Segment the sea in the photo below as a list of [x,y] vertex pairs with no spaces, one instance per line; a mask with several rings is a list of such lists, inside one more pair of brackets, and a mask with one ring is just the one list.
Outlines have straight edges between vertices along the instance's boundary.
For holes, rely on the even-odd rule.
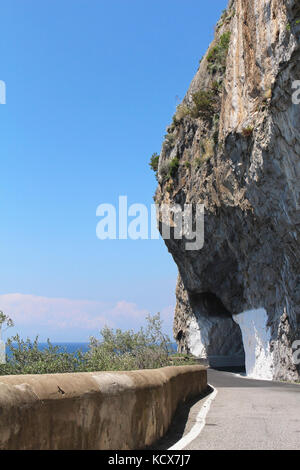
[[[51,342],[52,347],[53,346],[57,346],[59,348],[59,352],[75,353],[76,351],[80,350],[84,353],[88,351],[89,349],[89,343],[87,342]],[[39,350],[43,350],[47,348],[48,344],[45,342],[40,342],[42,343],[38,343],[38,346]],[[11,352],[9,348],[10,347],[6,347],[6,352],[8,356],[11,356]],[[13,343],[13,346],[15,347],[18,345],[15,343]]]
[[[73,353],[79,350],[84,353],[88,351],[89,349],[89,343],[81,342],[51,342],[52,347],[53,346],[57,346],[59,348],[59,352],[62,352]],[[42,342],[38,344],[38,348],[41,350],[46,349],[48,345],[49,344]],[[177,351],[177,347],[176,343],[170,343],[170,350],[175,352]],[[12,355],[8,347],[6,351],[8,355]]]

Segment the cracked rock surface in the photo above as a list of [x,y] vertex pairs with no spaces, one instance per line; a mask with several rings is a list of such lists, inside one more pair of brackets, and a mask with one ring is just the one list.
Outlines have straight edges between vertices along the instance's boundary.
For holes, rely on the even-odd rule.
[[[300,79],[300,2],[295,0],[232,0],[217,26],[215,38],[201,64],[182,103],[178,108],[161,151],[157,176],[158,184],[155,199],[157,204],[177,204],[183,208],[186,203],[205,204],[205,240],[202,250],[186,251],[185,240],[172,239],[164,240],[178,267],[179,275],[176,292],[177,300],[174,324],[174,333],[180,351],[190,351],[201,357],[212,355],[235,355],[252,354],[254,362],[259,360],[261,338],[254,329],[258,311],[266,312],[264,343],[268,337],[268,347],[263,350],[268,356],[268,378],[287,380],[300,380],[300,367],[293,360],[293,342],[300,339],[300,275],[299,270],[300,246],[300,104],[293,103],[294,82]],[[245,322],[234,321],[233,316],[243,314],[247,312],[247,331],[253,328],[254,346],[244,348],[241,327]]]

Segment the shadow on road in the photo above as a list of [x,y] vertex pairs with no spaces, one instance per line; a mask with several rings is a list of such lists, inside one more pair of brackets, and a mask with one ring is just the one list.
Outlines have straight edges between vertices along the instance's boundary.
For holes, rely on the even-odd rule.
[[210,369],[223,372],[237,373],[240,374],[246,374],[246,371],[245,366],[227,366],[223,367],[211,366]]
[[193,399],[187,401],[179,406],[175,414],[168,431],[164,437],[147,449],[154,450],[165,450],[171,447],[179,441],[184,435],[188,433],[194,424],[194,420],[193,417],[196,417],[206,398],[213,390],[209,385],[207,390]]

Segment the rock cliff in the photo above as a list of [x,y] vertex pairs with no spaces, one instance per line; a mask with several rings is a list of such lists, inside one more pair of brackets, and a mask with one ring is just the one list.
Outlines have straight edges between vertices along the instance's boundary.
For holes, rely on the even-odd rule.
[[174,333],[180,350],[189,351],[201,357],[218,356],[242,357],[245,350],[247,372],[253,376],[272,379],[299,380],[300,368],[293,362],[293,342],[300,339],[300,233],[300,105],[293,100],[295,81],[300,80],[300,2],[296,0],[231,0],[217,25],[214,40],[206,53],[183,101],[176,111],[162,147],[157,172],[158,186],[155,197],[156,205],[169,204],[205,204],[205,240],[202,250],[186,251],[185,241],[173,238],[164,240],[178,267],[177,302],[174,325]]

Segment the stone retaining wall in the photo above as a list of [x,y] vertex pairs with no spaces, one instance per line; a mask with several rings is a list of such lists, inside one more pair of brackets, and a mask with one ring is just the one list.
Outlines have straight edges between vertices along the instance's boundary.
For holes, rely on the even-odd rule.
[[164,435],[179,404],[190,398],[197,396],[207,388],[207,374],[205,366],[192,366],[170,367],[153,370],[122,372],[105,372],[38,375],[0,376],[0,449],[110,449],[114,450],[129,449],[140,449],[151,444]]

